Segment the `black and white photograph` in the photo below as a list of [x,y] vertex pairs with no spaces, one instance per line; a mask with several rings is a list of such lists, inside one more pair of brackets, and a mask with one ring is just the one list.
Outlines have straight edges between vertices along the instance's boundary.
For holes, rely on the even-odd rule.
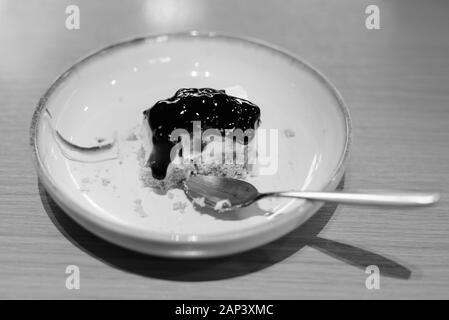
[[169,319],[208,318],[232,319],[247,315],[283,319],[288,306],[275,303],[287,300],[447,300],[449,294],[449,2],[409,0],[244,0],[0,0],[0,300],[149,300],[172,301],[170,305],[159,305],[160,310]]

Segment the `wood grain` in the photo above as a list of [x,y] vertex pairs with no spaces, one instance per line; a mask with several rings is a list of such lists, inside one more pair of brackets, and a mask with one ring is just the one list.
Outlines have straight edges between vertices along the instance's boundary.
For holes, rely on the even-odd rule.
[[[305,1],[232,1],[125,1],[21,1],[7,0],[0,3],[0,298],[266,298],[449,298],[449,193],[449,21],[446,17],[449,3],[442,1]],[[435,190],[442,193],[442,200],[437,207],[410,210],[327,206],[306,224],[280,240],[258,249],[232,257],[204,261],[184,262],[148,257],[115,247],[97,238],[75,224],[58,208],[39,185],[32,165],[28,144],[28,130],[33,110],[39,98],[54,79],[83,55],[116,41],[142,34],[176,31],[185,29],[216,30],[260,38],[284,47],[304,58],[326,74],[342,93],[351,110],[354,128],[354,141],[345,179],[345,188]],[[381,11],[381,30],[369,31],[364,26],[365,6],[378,3]],[[65,29],[65,6],[78,3],[81,11],[81,30],[71,31]],[[380,290],[366,290],[365,285],[365,266],[377,264],[382,272]],[[79,265],[81,272],[81,290],[65,289],[65,267],[71,264]]]

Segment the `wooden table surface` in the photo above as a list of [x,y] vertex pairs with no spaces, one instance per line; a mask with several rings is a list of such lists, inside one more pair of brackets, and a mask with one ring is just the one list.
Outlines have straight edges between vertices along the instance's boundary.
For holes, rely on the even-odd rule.
[[[23,1],[7,0],[0,3],[0,298],[265,298],[376,298],[449,298],[449,25],[447,1],[300,1],[202,1],[196,0],[118,1]],[[327,206],[303,226],[281,239],[263,247],[231,257],[193,262],[154,258],[134,253],[104,242],[75,224],[53,202],[39,184],[32,164],[28,142],[28,132],[32,113],[39,98],[55,78],[82,56],[111,43],[134,36],[192,29],[221,31],[260,38],[286,48],[307,60],[330,78],[341,92],[352,112],[354,141],[344,184],[344,188],[434,190],[442,193],[441,202],[435,207],[420,209],[387,209],[341,206]],[[366,30],[365,25],[365,9],[368,4],[377,4],[380,9],[381,30]],[[65,27],[66,8],[71,3],[80,7],[81,29],[68,31]],[[78,265],[81,273],[81,289],[66,290],[66,265]],[[368,290],[365,285],[367,265],[377,265],[381,272],[379,290]]]

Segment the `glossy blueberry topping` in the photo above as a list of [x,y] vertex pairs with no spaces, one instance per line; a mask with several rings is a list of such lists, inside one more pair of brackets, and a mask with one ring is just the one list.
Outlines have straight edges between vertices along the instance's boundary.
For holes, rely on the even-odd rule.
[[157,179],[162,179],[165,177],[167,168],[170,162],[170,151],[176,142],[170,140],[171,133],[176,129],[186,129],[191,135],[193,131],[193,121],[200,121],[202,131],[209,129],[218,129],[223,135],[230,130],[240,129],[245,132],[248,129],[256,129],[260,121],[260,110],[258,106],[247,100],[227,95],[224,90],[217,90],[209,88],[184,88],[178,90],[173,97],[163,100],[158,101],[154,106],[144,111],[144,115],[152,133],[153,150],[151,152],[147,165],[151,167],[153,177]]

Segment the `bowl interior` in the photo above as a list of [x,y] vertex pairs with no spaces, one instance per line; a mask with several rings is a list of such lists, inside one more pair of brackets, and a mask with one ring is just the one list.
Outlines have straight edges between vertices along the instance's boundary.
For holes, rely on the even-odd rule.
[[50,112],[57,130],[68,140],[79,145],[91,145],[99,138],[121,137],[120,155],[117,159],[95,163],[85,163],[68,159],[63,155],[54,138],[48,121],[43,120],[42,111],[37,123],[36,151],[42,171],[62,197],[76,203],[83,212],[100,220],[153,234],[167,234],[175,241],[187,237],[194,240],[204,236],[214,237],[223,234],[238,234],[264,224],[268,224],[279,215],[290,214],[304,202],[281,199],[268,199],[232,214],[217,214],[194,208],[181,190],[173,190],[169,195],[156,193],[141,185],[137,156],[142,141],[126,138],[137,130],[142,120],[142,111],[151,106],[158,100],[172,96],[177,89],[185,87],[241,88],[250,100],[261,108],[261,128],[267,129],[267,138],[277,136],[267,148],[277,148],[275,169],[272,174],[266,174],[251,178],[251,182],[261,191],[301,189],[319,190],[325,187],[334,176],[346,151],[348,126],[344,109],[338,96],[323,78],[308,66],[281,52],[259,44],[227,37],[164,36],[137,41],[113,47],[89,58],[71,69],[53,88],[44,105]]

